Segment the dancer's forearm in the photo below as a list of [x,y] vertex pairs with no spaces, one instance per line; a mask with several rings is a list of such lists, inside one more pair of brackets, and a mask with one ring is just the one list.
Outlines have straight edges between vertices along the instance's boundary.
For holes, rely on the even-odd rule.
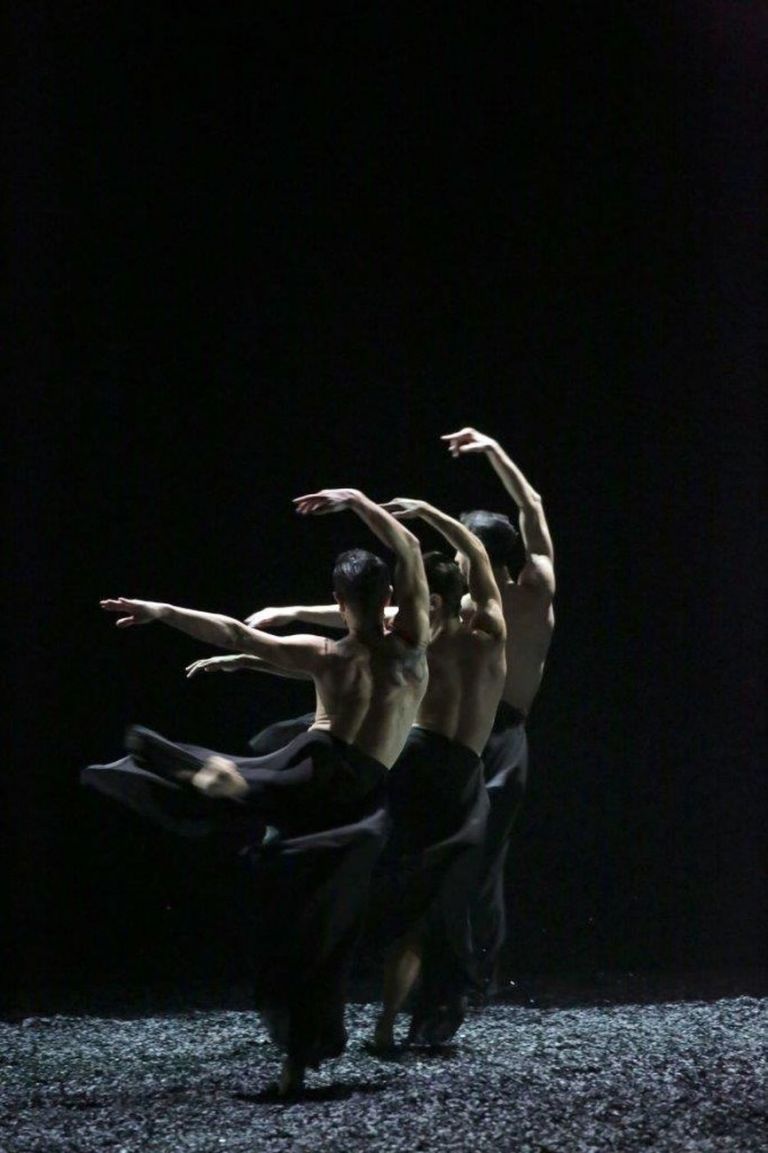
[[519,526],[524,547],[527,555],[542,555],[553,559],[554,552],[541,496],[533,487],[519,468],[496,441],[492,441],[487,450],[487,455],[494,470],[519,509]]
[[247,627],[244,623],[221,614],[213,614],[166,604],[123,598],[102,600],[101,606],[104,611],[122,615],[117,621],[117,627],[124,628],[159,621],[210,645],[257,656],[283,670],[312,673],[326,652],[328,640],[315,636],[276,637],[268,633]]
[[287,679],[312,680],[311,674],[299,670],[282,668],[260,657],[250,654],[240,654],[238,666],[239,670],[271,674]]

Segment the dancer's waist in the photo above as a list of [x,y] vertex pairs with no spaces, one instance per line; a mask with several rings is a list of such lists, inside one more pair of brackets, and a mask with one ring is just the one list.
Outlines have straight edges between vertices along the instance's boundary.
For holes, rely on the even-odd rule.
[[480,754],[469,746],[450,737],[436,730],[420,724],[413,724],[406,745],[406,750],[419,746],[428,746],[450,762],[471,764],[480,761]]

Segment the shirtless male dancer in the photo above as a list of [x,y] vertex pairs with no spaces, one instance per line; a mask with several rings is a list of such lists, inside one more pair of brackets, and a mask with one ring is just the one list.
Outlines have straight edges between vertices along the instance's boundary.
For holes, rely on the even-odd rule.
[[[262,969],[269,993],[262,1007],[273,1037],[286,1051],[279,1088],[284,1095],[300,1091],[306,1066],[342,1052],[346,1042],[343,1019],[345,985],[361,922],[370,872],[384,837],[384,779],[403,748],[427,686],[428,672],[425,652],[429,634],[429,596],[418,539],[386,511],[355,489],[329,489],[295,499],[296,512],[305,515],[352,510],[395,555],[394,588],[398,613],[386,629],[383,618],[393,590],[385,562],[361,549],[339,555],[334,570],[334,594],[349,633],[337,642],[313,635],[280,637],[248,627],[234,618],[123,597],[100,602],[104,611],[119,614],[118,628],[160,621],[210,644],[252,655],[288,675],[309,675],[314,682],[319,708],[312,728],[272,756],[257,758],[224,757],[207,750],[174,744],[143,728],[129,731],[130,757],[114,764],[84,769],[83,781],[173,828],[180,798],[199,807],[178,817],[177,831],[199,830],[205,822],[241,825],[249,831],[239,849],[260,865],[266,824],[278,830],[269,852],[289,866],[281,871],[285,887],[268,888],[275,939],[264,941],[270,964]],[[375,852],[355,856],[357,845],[366,838],[375,842]],[[295,890],[295,876],[303,877],[304,890]],[[282,899],[286,893],[294,898],[288,908]]]
[[385,968],[382,1011],[374,1032],[374,1047],[383,1051],[393,1046],[396,1015],[421,977],[408,1035],[409,1043],[444,1044],[464,1021],[464,990],[471,978],[473,961],[469,925],[469,909],[488,810],[480,757],[490,735],[506,676],[506,629],[499,590],[485,546],[467,527],[424,501],[399,498],[383,506],[400,520],[418,518],[438,531],[459,554],[472,601],[472,612],[461,617],[462,582],[458,564],[432,552],[425,557],[430,596],[429,684],[404,750],[390,774],[389,790],[398,886],[400,931]]
[[[500,595],[483,542],[459,522],[422,501],[400,499],[383,506],[400,519],[420,518],[439,531],[462,556],[474,608],[464,621],[460,612],[464,581],[456,563],[434,552],[425,556],[430,603],[429,685],[405,748],[389,776],[388,787],[393,830],[388,850],[391,912],[386,925],[396,939],[385,968],[383,1008],[374,1036],[374,1047],[381,1052],[393,1047],[395,1018],[418,978],[422,978],[409,1035],[411,1041],[431,1043],[446,1042],[463,1021],[463,993],[473,973],[469,932],[469,901],[474,888],[488,805],[479,757],[489,738],[505,679],[505,629]],[[335,628],[341,623],[334,604],[264,609],[248,618],[249,624],[272,627],[297,621]],[[307,716],[275,725],[254,739],[258,742],[282,741],[284,733],[307,725]],[[245,657],[197,662],[191,672],[240,667],[256,667]]]
[[[501,593],[507,632],[507,677],[490,739],[483,753],[485,778],[491,805],[478,890],[472,906],[473,937],[480,984],[488,996],[497,990],[499,954],[506,935],[504,872],[511,830],[519,810],[527,782],[528,753],[525,723],[542,679],[555,621],[553,602],[555,591],[554,550],[541,498],[496,440],[469,427],[442,437],[455,459],[475,454],[485,455],[519,510],[519,528],[525,552],[524,564],[515,578],[510,571],[515,562],[517,533],[506,515],[478,510],[462,515],[462,522],[485,543]],[[461,555],[457,554],[458,563],[465,565]]]

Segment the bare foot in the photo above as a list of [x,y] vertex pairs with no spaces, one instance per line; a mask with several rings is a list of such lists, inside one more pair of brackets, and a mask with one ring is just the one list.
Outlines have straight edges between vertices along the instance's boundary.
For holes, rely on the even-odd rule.
[[248,793],[248,786],[233,761],[221,756],[211,756],[205,763],[192,777],[191,784],[206,795],[215,798],[225,798],[237,800],[243,799]]
[[280,1097],[287,1097],[296,1096],[301,1093],[304,1083],[305,1067],[294,1062],[291,1058],[286,1056],[284,1059],[278,1084],[278,1093]]

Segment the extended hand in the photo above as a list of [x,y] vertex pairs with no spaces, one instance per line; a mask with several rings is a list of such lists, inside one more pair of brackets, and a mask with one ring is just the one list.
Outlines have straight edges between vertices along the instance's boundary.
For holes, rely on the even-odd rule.
[[199,673],[208,673],[216,671],[225,672],[233,672],[239,669],[239,656],[218,656],[210,658],[198,660],[186,667],[186,673],[187,679],[190,679]]
[[448,442],[448,449],[454,458],[470,453],[486,452],[495,447],[496,443],[493,439],[471,427],[467,427],[457,432],[441,436],[441,440]]
[[362,494],[357,490],[349,488],[340,488],[338,489],[325,489],[313,494],[308,494],[294,499],[293,503],[296,507],[296,512],[303,515],[312,514],[320,515],[324,514],[339,512],[352,507]]
[[289,609],[285,608],[265,608],[253,613],[245,619],[245,624],[250,628],[263,630],[276,627],[292,623],[293,615]]
[[127,614],[116,621],[117,627],[122,628],[149,623],[160,618],[162,606],[158,603],[122,598],[100,600],[101,609],[107,612]]
[[395,498],[388,502],[384,503],[380,506],[388,512],[398,520],[404,520],[417,518],[422,512],[425,507],[425,502],[419,500],[408,498]]

